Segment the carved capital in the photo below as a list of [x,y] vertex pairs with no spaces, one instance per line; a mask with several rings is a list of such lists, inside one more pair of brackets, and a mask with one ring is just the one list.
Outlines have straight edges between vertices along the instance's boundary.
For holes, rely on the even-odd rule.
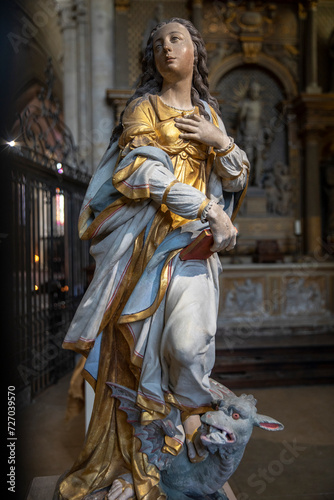
[[124,89],[125,90],[111,89],[107,89],[106,94],[107,103],[112,106],[114,110],[115,122],[118,123],[120,118],[121,113],[125,107],[127,101],[133,93],[133,91]]
[[87,21],[87,15],[88,9],[87,4],[87,0],[76,0],[75,5],[77,17],[79,22]]
[[63,0],[57,2],[60,25],[62,30],[76,27],[76,20],[77,14],[75,2],[71,0]]

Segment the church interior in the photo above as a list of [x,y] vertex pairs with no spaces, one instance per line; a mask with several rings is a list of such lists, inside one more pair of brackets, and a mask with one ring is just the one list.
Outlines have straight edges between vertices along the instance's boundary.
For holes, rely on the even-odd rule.
[[261,409],[286,424],[282,434],[255,432],[241,464],[229,483],[237,500],[334,500],[334,435],[330,416],[334,407],[334,0],[279,0],[273,1],[215,0],[6,0],[1,21],[2,70],[1,81],[1,109],[2,215],[0,235],[3,269],[3,308],[8,327],[6,384],[15,388],[19,456],[17,482],[20,500],[49,500],[50,484],[75,460],[84,439],[89,414],[87,388],[74,369],[81,360],[73,352],[62,350],[61,344],[74,313],[92,277],[95,265],[89,254],[89,242],[79,240],[77,228],[78,215],[89,181],[108,145],[113,130],[140,74],[143,50],[151,30],[159,22],[172,17],[190,19],[202,35],[207,49],[210,91],[217,99],[227,131],[246,152],[252,166],[247,195],[234,224],[239,232],[235,249],[220,254],[222,266],[215,366],[211,376],[237,393],[252,393],[261,403]]

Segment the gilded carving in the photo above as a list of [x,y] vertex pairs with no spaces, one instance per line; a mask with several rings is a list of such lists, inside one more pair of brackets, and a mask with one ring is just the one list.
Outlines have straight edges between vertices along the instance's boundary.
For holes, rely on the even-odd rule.
[[318,5],[318,0],[308,0],[307,4],[308,10],[316,10]]
[[307,17],[307,12],[303,3],[301,2],[299,2],[298,5],[298,15],[300,20],[305,20]]
[[130,6],[131,0],[115,0],[115,6],[116,12],[126,12],[129,10]]
[[225,33],[231,38],[239,40],[246,60],[254,60],[262,48],[262,44],[264,40],[273,33],[273,22],[276,12],[276,6],[271,3],[262,2],[260,5],[253,2],[247,2],[241,5],[237,2],[230,2],[227,3],[215,2],[213,8],[206,13],[204,20],[204,32],[211,34]]
[[245,62],[256,62],[258,54],[261,52],[262,46],[262,42],[260,41],[254,41],[247,37],[243,37],[242,39],[241,37],[243,51],[244,53],[245,58]]

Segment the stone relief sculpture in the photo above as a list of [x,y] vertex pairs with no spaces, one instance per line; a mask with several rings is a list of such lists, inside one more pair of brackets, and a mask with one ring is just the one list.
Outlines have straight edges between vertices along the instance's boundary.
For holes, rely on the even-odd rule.
[[286,302],[285,313],[289,315],[296,315],[301,313],[308,314],[313,314],[317,313],[322,314],[325,312],[325,303],[320,289],[318,283],[314,282],[307,283],[304,278],[297,279],[293,278],[288,281],[286,289]]
[[[190,21],[174,18],[155,27],[149,36],[143,62],[143,71],[136,90],[130,99],[112,136],[110,144],[89,185],[79,218],[79,231],[81,239],[91,239],[91,253],[97,262],[94,276],[69,328],[63,346],[81,353],[87,358],[83,375],[95,390],[94,406],[84,446],[72,468],[61,477],[54,494],[54,499],[71,500],[181,499],[227,498],[220,488],[237,467],[254,424],[269,430],[280,430],[282,425],[270,418],[257,415],[254,402],[250,397],[238,398],[210,379],[215,357],[215,338],[218,308],[218,277],[222,267],[217,252],[232,249],[236,241],[236,230],[232,222],[245,194],[250,167],[247,156],[226,133],[217,102],[209,93],[204,42]],[[205,257],[201,245],[208,237],[210,251]]]
[[270,214],[274,214],[286,216],[291,215],[293,206],[293,191],[292,178],[289,174],[289,167],[282,162],[275,162],[273,169],[264,175],[263,186],[266,192],[267,204],[267,212]]
[[263,306],[263,287],[261,283],[252,281],[252,280],[248,278],[242,283],[234,282],[234,288],[227,292],[224,306],[224,310],[229,313],[237,314],[241,311],[245,314],[256,314]]

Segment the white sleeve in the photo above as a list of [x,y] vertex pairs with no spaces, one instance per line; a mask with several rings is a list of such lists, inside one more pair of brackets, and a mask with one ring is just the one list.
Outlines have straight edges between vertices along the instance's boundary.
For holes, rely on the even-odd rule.
[[[241,190],[245,187],[250,168],[249,161],[245,152],[236,145],[232,139],[231,140],[229,146],[224,150],[215,150],[216,155],[214,167],[216,174],[222,179],[222,183],[224,191],[236,192]],[[225,126],[219,117],[219,124],[222,131],[226,133]]]
[[193,187],[178,181],[172,172],[167,169],[161,162],[147,159],[135,172],[128,177],[126,181],[128,188],[136,190],[142,186],[148,187],[149,191],[149,196],[159,205],[164,204],[174,213],[188,219],[197,219],[200,215],[201,211],[207,203],[209,201],[204,193]]

